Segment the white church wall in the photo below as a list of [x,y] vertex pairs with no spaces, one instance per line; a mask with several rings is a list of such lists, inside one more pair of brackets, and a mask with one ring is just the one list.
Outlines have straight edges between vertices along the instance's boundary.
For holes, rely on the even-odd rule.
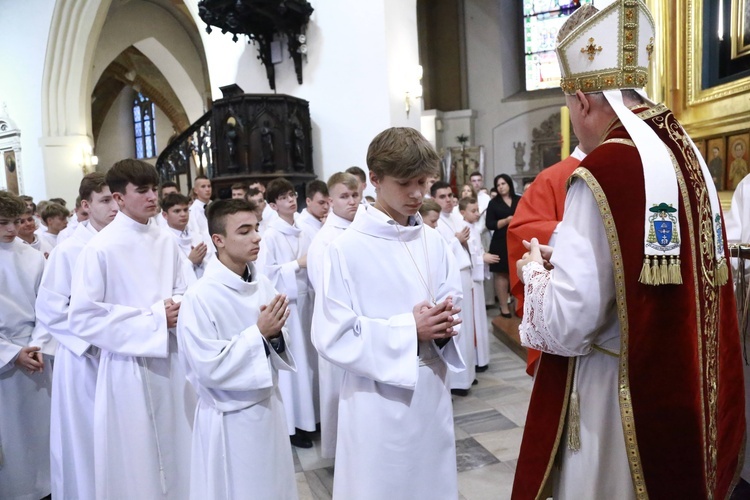
[[521,58],[523,40],[512,24],[521,22],[516,15],[519,5],[510,5],[510,0],[465,0],[466,35],[469,107],[477,112],[474,124],[473,144],[486,146],[486,185],[491,186],[490,178],[500,173],[515,174],[515,154],[513,142],[527,142],[525,160],[528,164],[533,129],[565,103],[562,93],[556,94],[515,93],[523,89],[523,70]]
[[[4,42],[0,48],[0,66],[3,76],[0,80],[0,105],[6,102],[8,114],[21,131],[21,152],[19,158],[19,181],[22,194],[32,195],[36,201],[47,197],[47,189],[39,140],[42,135],[41,110],[41,91],[48,32],[55,2],[51,0],[38,0],[33,2],[4,0],[0,2],[0,16],[5,22],[2,30]],[[50,186],[50,190],[54,191],[55,186]]]
[[[365,162],[367,146],[376,134],[389,126],[411,126],[419,129],[421,101],[416,101],[407,120],[404,105],[406,89],[403,76],[407,70],[417,65],[416,0],[382,0],[354,3],[349,0],[328,0],[314,3],[315,10],[307,29],[308,59],[303,65],[304,84],[299,85],[287,49],[283,48],[284,60],[276,66],[276,92],[309,100],[311,113],[315,172],[323,180],[334,173],[356,164],[366,170]],[[235,44],[228,33],[223,35],[215,28],[210,35],[202,34],[207,57],[214,100],[222,97],[218,87],[236,83],[247,93],[271,93],[264,68],[257,59],[257,47],[247,44],[244,36]],[[199,22],[200,30],[205,29],[205,23]]]

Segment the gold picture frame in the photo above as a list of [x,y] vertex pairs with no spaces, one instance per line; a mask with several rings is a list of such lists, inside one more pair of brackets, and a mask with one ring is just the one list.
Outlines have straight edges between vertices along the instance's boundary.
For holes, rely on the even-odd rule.
[[731,0],[731,56],[733,60],[750,54],[750,3],[746,0]]

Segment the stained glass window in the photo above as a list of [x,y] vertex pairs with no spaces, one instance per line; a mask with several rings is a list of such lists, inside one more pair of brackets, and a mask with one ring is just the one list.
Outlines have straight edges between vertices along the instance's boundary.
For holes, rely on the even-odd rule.
[[155,117],[154,104],[147,97],[139,92],[133,104],[134,135],[135,143],[136,158],[140,159],[145,158],[150,158],[156,156]]
[[559,87],[560,79],[560,72],[555,51],[557,32],[570,15],[583,4],[593,4],[595,0],[523,0],[526,90],[530,91],[535,90]]

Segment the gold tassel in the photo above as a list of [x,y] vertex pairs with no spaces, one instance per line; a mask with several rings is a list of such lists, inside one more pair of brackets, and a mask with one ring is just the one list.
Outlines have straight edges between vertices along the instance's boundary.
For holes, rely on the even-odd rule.
[[660,284],[669,284],[670,280],[669,278],[668,257],[660,256],[659,261],[660,259]]
[[658,257],[653,256],[651,260],[651,278],[653,286],[657,286],[661,284],[659,264],[658,263]]
[[568,419],[568,448],[572,451],[580,451],[580,406],[577,389],[574,387],[570,397]]
[[653,284],[651,280],[650,266],[649,257],[645,255],[642,268],[639,279],[639,282],[646,285],[651,285]]
[[682,284],[681,269],[681,262],[678,256],[672,256],[671,273],[671,280],[672,284],[678,285]]

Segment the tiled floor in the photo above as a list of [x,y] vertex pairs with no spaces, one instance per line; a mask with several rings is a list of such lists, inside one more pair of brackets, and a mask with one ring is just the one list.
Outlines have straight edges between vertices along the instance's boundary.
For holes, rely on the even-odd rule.
[[[533,381],[525,372],[525,363],[490,333],[491,359],[488,371],[477,374],[478,383],[466,397],[453,396],[459,491],[461,500],[500,500],[509,498]],[[300,500],[317,500],[330,499],[333,485],[333,460],[321,459],[318,440],[311,449],[294,449],[295,468]]]

